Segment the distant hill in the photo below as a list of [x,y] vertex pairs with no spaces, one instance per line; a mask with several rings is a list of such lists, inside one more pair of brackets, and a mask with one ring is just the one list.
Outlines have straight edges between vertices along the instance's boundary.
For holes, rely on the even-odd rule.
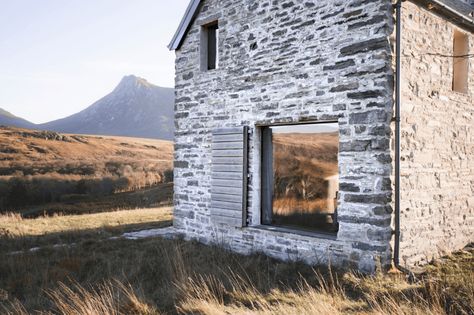
[[0,110],[0,125],[4,125],[25,128],[56,131],[65,133],[121,136],[162,139],[169,140],[173,139],[174,123],[173,119],[174,107],[174,89],[158,87],[134,75],[124,77],[113,91],[85,109],[68,117],[37,125],[17,117],[5,111]]
[[9,112],[0,108],[0,127],[1,125],[8,126],[14,126],[22,128],[35,128],[35,124],[32,123],[26,120],[16,116]]
[[124,77],[115,89],[110,93],[82,111],[68,117],[39,125],[39,129],[70,133],[81,134],[111,135],[137,137],[156,138],[169,140],[173,138],[173,130],[174,90],[170,88],[164,88],[153,85],[144,79],[131,75]]

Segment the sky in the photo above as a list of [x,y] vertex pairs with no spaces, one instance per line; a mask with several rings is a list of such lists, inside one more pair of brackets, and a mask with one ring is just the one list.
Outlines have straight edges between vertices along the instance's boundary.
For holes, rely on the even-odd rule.
[[80,111],[113,90],[123,76],[133,74],[146,79],[157,86],[174,87],[174,52],[168,50],[167,46],[176,30],[190,0],[0,0],[0,107],[16,115],[35,123],[41,123],[65,117]]

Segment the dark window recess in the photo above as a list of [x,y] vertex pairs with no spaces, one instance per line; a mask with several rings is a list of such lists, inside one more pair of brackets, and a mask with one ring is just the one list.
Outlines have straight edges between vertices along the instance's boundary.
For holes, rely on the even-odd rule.
[[201,70],[212,70],[218,68],[218,54],[219,46],[218,48],[219,38],[219,30],[217,21],[210,24],[208,24],[202,27],[201,40]]
[[316,124],[278,126],[264,127],[262,131],[262,224],[278,226],[302,230],[317,231],[325,233],[336,233],[338,229],[337,216],[337,195],[339,187],[338,159],[339,133],[337,123],[320,123]]
[[217,55],[218,41],[217,43],[218,35],[218,25],[216,24],[209,27],[208,28],[208,70],[216,69],[217,67]]

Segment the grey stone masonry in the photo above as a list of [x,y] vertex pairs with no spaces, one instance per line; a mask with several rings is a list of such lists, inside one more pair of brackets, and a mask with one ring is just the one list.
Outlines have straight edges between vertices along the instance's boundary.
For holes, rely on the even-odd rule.
[[[378,263],[387,268],[391,259],[391,183],[390,122],[392,115],[393,80],[390,38],[393,31],[392,2],[385,0],[205,0],[202,4],[181,45],[176,51],[175,158],[174,227],[187,236],[206,243],[218,243],[238,252],[247,253],[258,251],[280,259],[302,260],[312,264],[327,263],[373,273]],[[260,126],[279,123],[311,122],[337,121],[339,125],[340,135],[339,163],[340,189],[338,204],[339,233],[335,236],[312,235],[260,226]],[[245,126],[249,127],[247,227],[232,227],[210,221],[212,137],[212,129]],[[218,70],[202,71],[200,65],[200,50],[201,26],[217,19],[219,29]]]

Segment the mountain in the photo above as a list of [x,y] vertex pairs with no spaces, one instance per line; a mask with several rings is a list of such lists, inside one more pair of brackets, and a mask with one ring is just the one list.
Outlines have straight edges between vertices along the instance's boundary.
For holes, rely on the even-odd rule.
[[1,125],[8,126],[14,126],[22,128],[35,128],[35,124],[32,123],[26,120],[16,116],[9,112],[0,108],[0,127]]
[[124,77],[113,91],[82,111],[62,119],[34,126],[38,129],[49,130],[66,133],[83,134],[110,135],[172,140],[173,136],[174,123],[173,119],[174,111],[174,89],[158,87],[134,75]]

